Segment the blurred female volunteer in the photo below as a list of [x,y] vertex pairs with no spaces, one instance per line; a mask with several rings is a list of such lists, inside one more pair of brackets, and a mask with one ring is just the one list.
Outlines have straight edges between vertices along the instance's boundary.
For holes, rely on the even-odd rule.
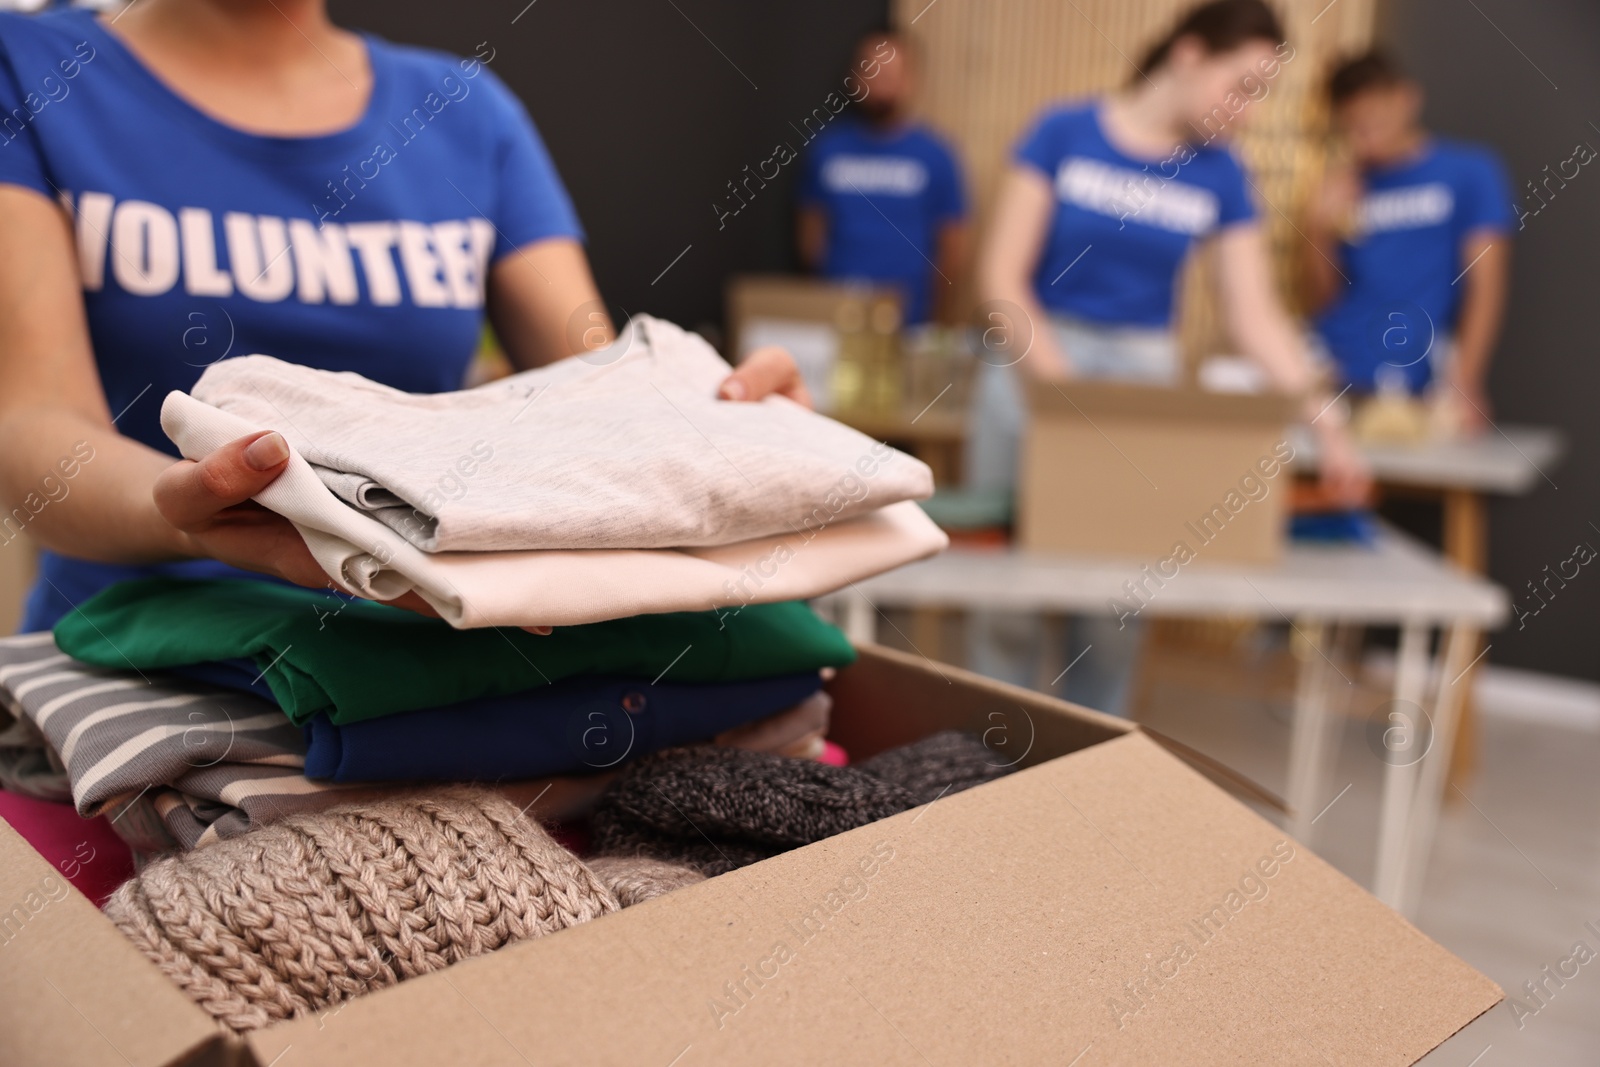
[[[1367,475],[1343,428],[1341,416],[1317,387],[1301,336],[1273,292],[1270,266],[1245,171],[1225,144],[1294,54],[1274,13],[1260,0],[1217,0],[1191,10],[1144,58],[1128,87],[1112,95],[1051,108],[1024,134],[1004,183],[977,271],[986,309],[1018,331],[1009,349],[1025,352],[1013,366],[983,365],[967,468],[974,489],[1013,487],[1024,412],[1020,375],[1055,381],[1079,376],[1176,385],[1181,366],[1172,327],[1175,284],[1189,251],[1201,239],[1216,245],[1220,306],[1233,341],[1281,390],[1307,394],[1305,416],[1320,434],[1325,482],[1336,496],[1354,500],[1365,490]],[[1066,676],[1068,695],[1105,711],[1120,710],[1136,644],[1133,626],[1098,618],[1075,622],[1072,645],[1094,650]],[[1023,682],[1037,651],[1031,628],[1014,618],[989,614],[976,621],[972,651],[978,669]]]
[[[396,45],[334,27],[321,0],[140,0],[111,18],[64,9],[33,17],[0,14],[0,314],[0,489],[5,542],[25,532],[45,549],[23,628],[41,629],[114,580],[155,573],[245,576],[237,568],[317,587],[328,581],[290,524],[249,501],[286,467],[288,446],[276,432],[242,438],[200,463],[177,462],[157,418],[167,391],[189,389],[208,363],[256,351],[322,369],[356,372],[404,391],[434,392],[461,388],[487,312],[514,365],[530,367],[598,346],[612,336],[582,248],[579,221],[539,136],[521,105],[489,70],[496,49],[486,42],[468,59]],[[730,400],[801,390],[787,354],[769,349],[746,362],[721,390]]]

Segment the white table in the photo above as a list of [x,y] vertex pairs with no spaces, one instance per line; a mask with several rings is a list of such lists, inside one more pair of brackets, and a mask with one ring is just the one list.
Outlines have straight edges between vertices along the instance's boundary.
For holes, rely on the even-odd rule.
[[[1415,445],[1366,445],[1361,447],[1379,484],[1406,492],[1438,497],[1442,511],[1442,544],[1445,557],[1469,572],[1484,574],[1488,559],[1487,494],[1522,495],[1546,486],[1556,487],[1555,475],[1566,448],[1563,434],[1555,428],[1496,424],[1478,435],[1462,440],[1430,441]],[[1467,777],[1476,763],[1476,733],[1470,699],[1462,710],[1451,780]],[[1317,442],[1307,427],[1295,427],[1291,440],[1303,469],[1315,469],[1319,459]],[[1470,692],[1471,676],[1463,684]]]
[[[1396,625],[1401,635],[1394,689],[1395,708],[1416,710],[1397,719],[1386,763],[1374,893],[1402,913],[1414,910],[1423,868],[1433,839],[1465,686],[1453,684],[1470,666],[1481,632],[1505,622],[1510,600],[1501,588],[1461,570],[1404,535],[1385,526],[1375,547],[1293,544],[1277,566],[1206,565],[1202,558],[1184,567],[1151,596],[1141,614],[1162,617],[1246,616],[1290,625],[1318,652],[1302,661],[1296,692],[1288,781],[1289,828],[1300,841],[1309,843],[1316,806],[1323,796],[1333,755],[1329,698],[1339,670],[1327,650],[1333,626]],[[1034,554],[1008,550],[951,549],[942,555],[860,583],[832,597],[853,640],[875,641],[880,608],[1005,609],[1081,615],[1106,613],[1108,600],[1125,597],[1122,583],[1138,577],[1145,561]],[[1428,694],[1429,640],[1435,627],[1447,636],[1439,683]],[[1418,740],[1406,731],[1420,712],[1432,723],[1431,744],[1420,757],[1411,754]]]
[[[1512,495],[1525,494],[1550,475],[1565,450],[1563,435],[1555,428],[1511,425],[1492,428],[1468,439],[1426,442],[1416,445],[1363,445],[1361,449],[1378,481],[1389,484]],[[1318,461],[1317,440],[1305,427],[1296,427],[1291,438],[1297,461],[1314,470]]]

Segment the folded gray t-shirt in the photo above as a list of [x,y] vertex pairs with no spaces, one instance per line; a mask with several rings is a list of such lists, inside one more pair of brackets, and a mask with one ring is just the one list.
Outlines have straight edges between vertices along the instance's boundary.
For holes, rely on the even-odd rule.
[[424,551],[708,547],[790,532],[805,534],[900,501],[927,498],[934,486],[925,464],[780,396],[755,403],[720,401],[715,392],[731,368],[703,339],[662,320],[637,315],[611,347],[464,391],[427,395],[406,394],[352,373],[320,371],[255,354],[210,365],[191,392],[195,398],[257,424],[277,428],[338,497],[381,520]]

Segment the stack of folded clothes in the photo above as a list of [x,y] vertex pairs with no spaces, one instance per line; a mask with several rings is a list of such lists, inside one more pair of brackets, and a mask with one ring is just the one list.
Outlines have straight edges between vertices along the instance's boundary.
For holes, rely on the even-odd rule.
[[266,582],[156,578],[116,585],[79,606],[54,632],[0,640],[0,691],[56,755],[81,814],[91,817],[112,809],[142,851],[194,846],[241,833],[289,812],[321,809],[344,798],[344,791],[423,781],[504,784],[609,770],[661,748],[718,739],[790,755],[819,756],[829,711],[821,671],[849,664],[855,653],[841,633],[799,602],[752,605],[740,611],[645,615],[559,629],[543,637],[517,629],[456,630],[444,622],[390,606]]
[[948,540],[913,501],[931,496],[934,479],[925,464],[780,396],[739,404],[715,397],[730,368],[704,340],[661,320],[639,315],[611,347],[461,392],[412,396],[352,374],[318,371],[259,355],[223,360],[207,368],[190,395],[173,392],[162,406],[162,426],[187,458],[200,459],[237,438],[271,428],[284,436],[292,452],[288,468],[256,500],[294,522],[315,558],[338,587],[383,601],[413,590],[455,627],[573,625],[645,613],[714,609],[813,597],[941,550]]
[[[923,464],[779,397],[748,405],[714,399],[728,368],[701,339],[641,316],[610,349],[461,393],[411,397],[363,379],[250,356],[214,363],[192,391],[167,397],[162,425],[190,459],[256,430],[277,429],[292,447],[289,467],[257,500],[292,521],[330,579],[322,591],[253,580],[151,578],[113,586],[81,604],[54,629],[0,640],[0,783],[38,810],[7,806],[0,816],[35,827],[40,852],[76,835],[56,814],[96,821],[74,863],[100,878],[79,883],[147,954],[223,1024],[240,1031],[309,1012],[519,939],[546,934],[973,785],[1004,770],[975,737],[947,736],[849,768],[828,745],[827,673],[854,661],[852,645],[803,601],[941,549],[946,540],[914,503],[933,488]],[[322,970],[285,965],[256,927],[269,928]],[[381,603],[414,591],[439,614],[431,617]],[[348,884],[351,879],[383,924],[346,911]],[[207,946],[230,945],[224,969]]]

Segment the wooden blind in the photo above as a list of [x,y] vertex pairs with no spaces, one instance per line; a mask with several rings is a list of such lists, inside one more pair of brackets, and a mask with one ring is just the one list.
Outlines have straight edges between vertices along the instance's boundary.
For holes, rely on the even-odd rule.
[[[922,59],[921,115],[951,140],[964,164],[980,233],[990,213],[996,189],[1016,141],[1033,117],[1049,103],[1110,90],[1139,76],[1134,63],[1192,5],[1189,0],[915,0],[893,0],[896,24],[915,41]],[[1295,51],[1260,102],[1251,103],[1250,123],[1234,143],[1252,175],[1285,299],[1290,300],[1293,263],[1299,250],[1298,215],[1313,176],[1321,166],[1322,84],[1333,59],[1370,43],[1378,0],[1291,0],[1276,5]],[[1183,279],[1180,335],[1187,357],[1228,348],[1218,325],[1208,265],[1198,256]]]

